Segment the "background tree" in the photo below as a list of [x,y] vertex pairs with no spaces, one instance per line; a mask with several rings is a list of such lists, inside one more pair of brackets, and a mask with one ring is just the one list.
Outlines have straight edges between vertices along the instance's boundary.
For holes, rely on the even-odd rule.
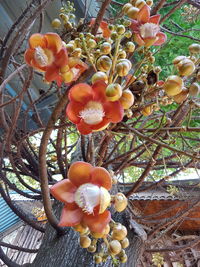
[[[129,17],[135,17],[124,11],[127,16],[124,21],[121,10],[125,3],[113,1],[103,1],[93,26],[88,25],[90,20],[87,16],[87,0],[85,18],[75,25],[73,14],[73,7],[69,4],[61,10],[61,16],[64,26],[60,32],[60,36],[67,44],[67,51],[71,56],[74,52],[69,42],[79,37],[82,44],[82,61],[79,65],[86,63],[89,67],[74,81],[69,80],[68,76],[64,78],[66,83],[60,86],[59,81],[44,85],[39,96],[33,99],[30,90],[35,78],[43,79],[42,74],[36,69],[24,64],[24,46],[31,34],[30,29],[34,22],[37,28],[34,32],[41,32],[43,24],[43,12],[51,0],[40,1],[32,0],[1,42],[1,54],[0,116],[1,134],[0,141],[1,165],[0,172],[1,180],[0,191],[1,195],[14,212],[24,221],[35,229],[45,233],[43,242],[34,262],[26,266],[81,266],[84,261],[85,266],[94,266],[93,255],[78,246],[78,234],[69,228],[62,228],[58,226],[58,219],[60,215],[61,205],[55,201],[53,212],[51,205],[49,189],[49,185],[53,185],[60,177],[66,178],[70,164],[75,161],[81,160],[113,171],[115,176],[123,186],[116,185],[113,190],[118,191],[123,190],[127,197],[137,192],[146,191],[168,183],[168,191],[175,194],[179,188],[174,186],[173,179],[183,171],[190,170],[198,172],[199,166],[199,131],[199,58],[193,47],[188,50],[187,46],[198,42],[199,29],[197,17],[199,13],[199,4],[194,1],[181,1],[167,2],[162,0],[154,2],[151,10],[151,15],[161,13],[161,30],[168,34],[168,41],[161,46],[153,46],[144,48],[136,45],[136,51],[131,51],[127,46],[128,33],[121,41],[122,48],[126,49],[126,58],[132,62],[133,66],[130,71],[131,77],[127,85],[135,99],[134,105],[126,111],[123,120],[118,123],[110,123],[106,129],[98,133],[91,133],[87,135],[81,135],[73,123],[66,119],[66,107],[69,101],[68,92],[75,85],[81,82],[89,83],[96,70],[96,60],[99,56],[98,52],[92,56],[88,51],[92,46],[85,47],[82,33],[90,32],[96,35],[103,19],[105,12],[110,12],[107,21],[112,25],[116,22],[125,26]],[[171,261],[169,251],[176,251],[179,263],[183,262],[181,252],[200,243],[200,236],[184,237],[187,242],[181,246],[175,238],[172,246],[158,246],[160,240],[167,235],[173,235],[173,229],[200,203],[198,198],[190,201],[188,206],[166,220],[160,219],[147,223],[148,217],[136,216],[130,205],[125,213],[119,214],[113,214],[113,218],[127,226],[130,245],[126,251],[129,260],[123,266],[139,266],[141,257],[150,257],[155,265],[161,266],[163,259]],[[30,199],[43,200],[46,215],[49,223],[45,226],[32,218],[31,214],[25,214],[21,208],[10,200],[10,189]],[[180,75],[183,79],[185,89],[181,91],[179,96],[167,93],[167,79],[168,75]],[[188,75],[183,74],[180,65],[182,58],[175,65],[171,62],[177,56],[187,56],[195,65],[194,70]],[[54,102],[47,105],[52,115],[47,119],[37,104],[48,96],[53,96]],[[12,80],[17,80],[20,89],[16,95],[12,96],[7,92],[6,85]],[[0,255],[2,260],[9,266],[19,266],[10,261],[1,248]],[[111,266],[114,262],[110,258],[100,266]],[[199,186],[197,182],[186,186],[192,190]],[[188,22],[184,22],[178,18],[184,12]],[[165,94],[163,90],[163,82],[159,83],[160,79],[165,81]],[[115,42],[117,38],[113,33],[111,37]],[[117,45],[112,44],[112,54]],[[69,14],[71,21],[64,21]],[[30,121],[34,121],[34,127],[30,127]],[[116,81],[123,79],[116,76]],[[24,108],[25,99],[28,105]],[[132,1],[133,7],[137,3]],[[123,50],[119,51],[123,57]]]

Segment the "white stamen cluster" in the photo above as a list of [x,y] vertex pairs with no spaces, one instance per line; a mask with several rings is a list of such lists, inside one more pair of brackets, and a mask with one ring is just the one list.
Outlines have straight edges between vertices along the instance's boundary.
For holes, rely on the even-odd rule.
[[104,111],[101,109],[89,108],[87,108],[85,109],[80,112],[80,116],[84,121],[86,123],[90,125],[94,125],[100,123],[103,119],[103,118],[105,115]]
[[155,38],[160,29],[158,25],[154,23],[146,23],[141,26],[140,27],[140,34],[142,38]]
[[81,185],[78,189],[75,194],[75,201],[78,206],[85,212],[89,214],[92,214],[95,206],[96,207],[100,202],[100,199],[101,191],[99,187],[93,184],[88,183]]
[[34,57],[36,61],[39,65],[43,67],[47,66],[49,61],[48,57],[45,53],[43,49],[39,46],[35,48],[35,50]]

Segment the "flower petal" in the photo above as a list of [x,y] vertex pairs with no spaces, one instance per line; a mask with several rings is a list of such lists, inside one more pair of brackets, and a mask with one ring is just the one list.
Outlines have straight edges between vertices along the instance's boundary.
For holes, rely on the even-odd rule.
[[90,231],[94,232],[98,232],[99,233],[103,231],[106,226],[110,221],[111,219],[111,215],[109,211],[107,210],[101,214],[89,215],[84,213],[83,216],[83,222],[89,227]]
[[58,200],[65,203],[70,203],[74,202],[74,193],[76,192],[77,188],[69,179],[65,179],[61,181],[60,181],[53,185],[50,189],[51,194]]
[[103,105],[105,113],[106,118],[110,120],[111,122],[115,123],[119,122],[123,119],[124,111],[120,102],[118,101],[114,101],[116,102],[107,102],[103,103]]
[[141,37],[140,34],[136,33],[135,35],[134,33],[134,40],[139,46],[143,46],[145,43]]
[[54,61],[56,66],[62,67],[67,65],[68,63],[68,57],[67,50],[64,48],[62,48],[59,53],[57,53],[55,57],[55,61]]
[[46,81],[51,82],[55,80],[57,80],[57,79],[59,76],[59,68],[57,67],[53,64],[51,66],[47,67],[46,74],[45,72],[45,77]]
[[68,177],[73,184],[78,187],[83,184],[85,183],[89,183],[91,180],[91,171],[93,168],[94,167],[90,164],[85,162],[79,161],[72,163],[69,169],[68,173]]
[[102,28],[103,33],[103,37],[105,38],[109,38],[111,34],[111,32],[108,27],[108,23],[104,21],[101,21],[100,26],[101,30]]
[[140,10],[138,13],[137,18],[138,21],[142,24],[147,23],[149,21],[150,17],[150,9],[148,5],[144,5]]
[[101,186],[107,189],[108,190],[110,190],[112,186],[112,179],[109,172],[104,168],[100,167],[94,167],[91,172],[91,183],[93,183],[99,186]]
[[160,18],[160,14],[156,14],[158,15],[151,16],[148,22],[150,23],[159,24]]
[[29,44],[30,48],[34,49],[35,48],[39,46],[39,47],[44,48],[48,45],[47,44],[45,37],[44,39],[44,35],[37,33],[33,34],[32,34],[29,39]]
[[45,34],[44,36],[47,42],[47,48],[51,50],[55,53],[57,53],[61,50],[63,45],[62,42],[62,41],[59,35],[58,34],[49,32],[50,33]]
[[79,123],[81,119],[79,115],[81,110],[85,109],[84,108],[84,105],[78,102],[71,101],[67,106],[66,113],[69,120],[74,123],[77,124]]
[[139,24],[137,20],[132,20],[132,24],[131,22],[130,28],[131,28],[133,32],[139,32]]
[[93,95],[92,92],[92,87],[85,83],[79,83],[72,87],[69,92],[69,100],[72,101],[76,101],[81,103],[85,103],[92,99]]
[[86,135],[91,133],[92,131],[91,125],[86,124],[84,121],[85,120],[80,119],[82,120],[77,124],[77,128],[78,130],[82,135]]
[[165,34],[161,32],[160,32],[156,35],[157,39],[156,42],[152,45],[156,45],[154,46],[162,45],[165,41],[166,43],[167,38],[166,34]]
[[97,131],[103,128],[103,129],[107,128],[105,127],[107,124],[107,127],[110,121],[110,119],[109,119],[105,117],[104,117],[102,121],[102,122],[99,123],[95,125],[90,125],[91,129]]
[[59,226],[74,226],[80,223],[83,217],[83,213],[81,209],[74,203],[69,204],[65,205],[63,209],[62,210],[60,219]]
[[103,102],[106,101],[106,95],[105,93],[107,85],[104,81],[98,81],[96,82],[92,85],[92,87],[94,96],[93,99],[95,101],[99,101]]

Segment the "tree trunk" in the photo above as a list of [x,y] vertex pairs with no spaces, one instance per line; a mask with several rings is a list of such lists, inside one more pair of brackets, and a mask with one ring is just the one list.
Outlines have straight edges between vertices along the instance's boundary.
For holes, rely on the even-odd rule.
[[[48,225],[45,233],[44,238],[38,253],[33,263],[25,266],[38,267],[84,267],[92,267],[97,266],[93,260],[93,253],[86,252],[88,251],[80,247],[78,241],[78,233],[74,231],[70,228],[67,230],[66,234],[62,236],[58,236],[55,230],[49,225]],[[128,257],[127,263],[121,265],[125,267],[135,267],[139,266],[139,260],[142,253],[143,249],[144,242],[141,237],[136,234],[133,230],[129,228],[127,220],[123,214],[117,214],[117,216],[114,216],[115,221],[119,221],[127,227],[128,231],[128,237],[130,242],[130,246],[126,250]],[[112,260],[107,260],[107,262],[97,265],[105,267],[114,266],[111,261]],[[60,214],[61,207],[60,203],[55,203],[55,212]]]

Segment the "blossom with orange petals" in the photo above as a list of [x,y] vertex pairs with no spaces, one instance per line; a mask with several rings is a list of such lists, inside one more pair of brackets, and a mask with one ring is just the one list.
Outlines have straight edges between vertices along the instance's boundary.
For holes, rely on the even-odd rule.
[[111,198],[108,190],[110,190],[112,186],[112,179],[108,171],[101,167],[93,167],[91,164],[84,162],[79,161],[72,164],[69,169],[68,174],[68,179],[65,179],[57,183],[50,188],[51,194],[58,200],[66,204],[65,205],[62,211],[59,226],[75,226],[79,224],[85,225],[93,232],[102,232],[107,225],[111,219],[111,215],[107,208],[109,206]]
[[138,45],[143,46],[149,47],[149,46],[153,45],[157,46],[162,44],[166,41],[167,37],[164,33],[160,32],[159,21],[160,19],[160,15],[158,15],[150,16],[150,9],[148,5],[144,5],[139,11],[137,16],[137,20],[132,20],[131,28],[134,33],[134,37],[135,41]]
[[70,121],[76,124],[78,129],[80,133],[85,135],[95,131],[101,130],[105,128],[111,122],[116,123],[122,121],[124,111],[120,102],[121,101],[116,101],[112,102],[107,100],[106,94],[106,90],[107,84],[103,81],[98,81],[91,86],[85,83],[81,83],[77,84],[70,89],[69,94],[69,98],[70,102],[67,106],[66,113]]
[[44,34],[34,33],[29,39],[29,47],[26,51],[24,56],[26,63],[39,71],[46,73],[44,77],[47,82],[56,81],[59,86],[63,83],[62,82],[68,83],[72,81],[77,80],[80,75],[87,69],[87,65],[78,58],[68,58],[67,50],[64,45],[62,40],[58,34],[54,33],[48,33]]
[[[109,38],[111,34],[111,32],[109,28],[108,27],[108,23],[106,21],[102,21],[101,20],[100,25],[98,29],[97,35],[100,34],[102,34],[104,38]],[[97,19],[93,18],[92,18],[90,22],[90,26],[93,26],[95,24],[95,20]]]

